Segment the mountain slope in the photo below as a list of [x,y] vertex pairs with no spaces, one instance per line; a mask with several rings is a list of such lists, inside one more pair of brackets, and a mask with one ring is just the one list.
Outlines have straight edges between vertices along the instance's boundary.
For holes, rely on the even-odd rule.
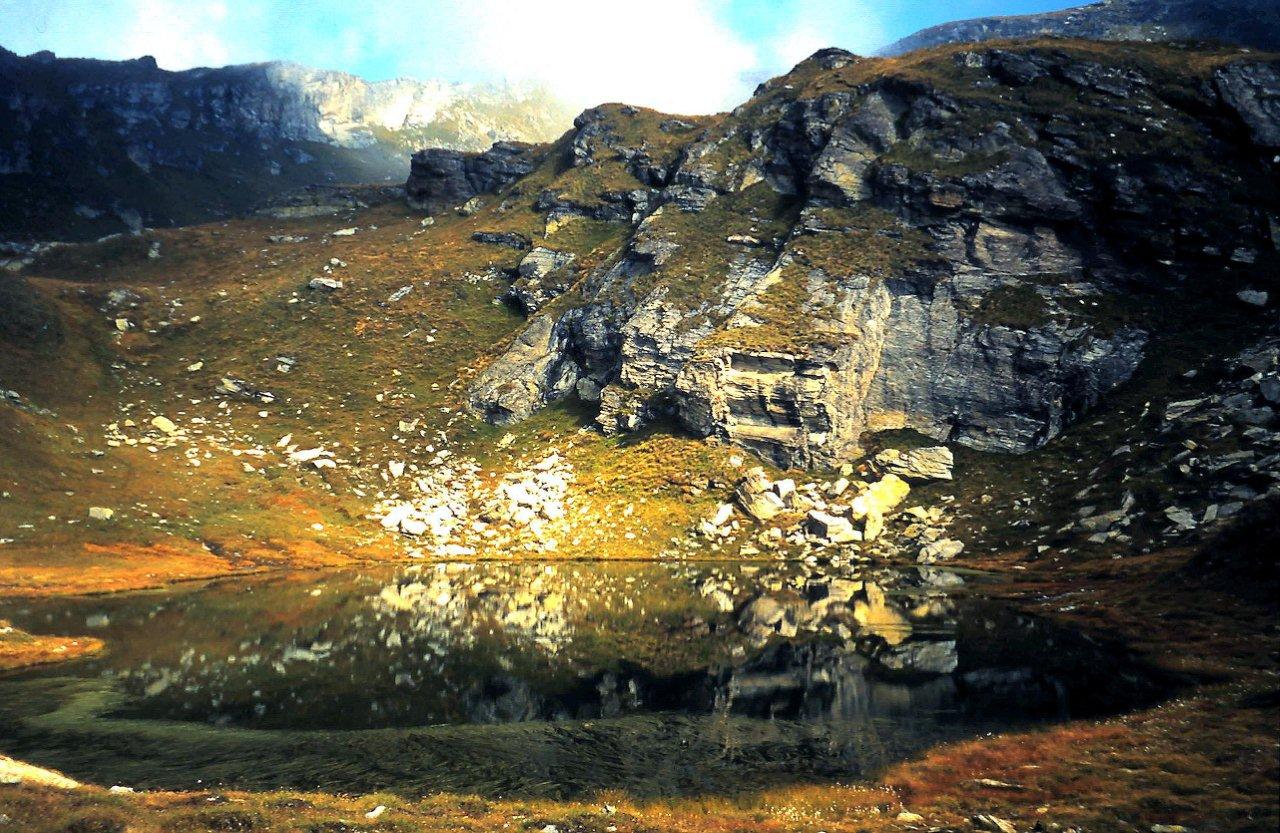
[[[1066,42],[915,53],[900,60],[863,60],[837,50],[824,51],[766,85],[732,114],[696,124],[629,107],[607,105],[580,115],[574,131],[498,194],[497,210],[482,212],[480,240],[525,251],[505,298],[530,318],[524,334],[471,385],[470,407],[494,423],[518,421],[555,400],[590,401],[605,431],[629,431],[670,418],[690,432],[752,449],[781,466],[833,466],[856,454],[863,433],[902,428],[984,450],[1018,452],[1042,446],[1137,370],[1155,337],[1176,327],[1164,296],[1211,279],[1228,304],[1236,291],[1274,284],[1276,183],[1270,160],[1280,142],[1277,63],[1230,52],[1185,52],[1163,47]],[[626,227],[627,242],[602,265],[588,269],[555,240],[561,229],[586,219]],[[410,190],[444,187],[415,175]],[[473,164],[490,170],[495,159],[483,154]]]
[[569,122],[569,114],[544,91],[531,88],[469,86],[401,79],[373,83],[345,74],[277,62],[168,73],[147,58],[122,62],[54,58],[47,52],[22,58],[0,48],[0,189],[0,239],[84,238],[132,227],[183,224],[243,211],[274,196],[305,185],[341,182],[378,182],[403,179],[408,151],[426,146],[479,150],[503,139],[542,141],[556,138]]
[[1058,12],[1018,16],[981,18],[947,23],[921,30],[886,47],[880,54],[897,55],[942,44],[976,42],[995,39],[1052,36],[1109,40],[1169,41],[1182,40],[1218,41],[1265,50],[1280,50],[1280,3],[1275,0],[1104,0],[1099,2]]

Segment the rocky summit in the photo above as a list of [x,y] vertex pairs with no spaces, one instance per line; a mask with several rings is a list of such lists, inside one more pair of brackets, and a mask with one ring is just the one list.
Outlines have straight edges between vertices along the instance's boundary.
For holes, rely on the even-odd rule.
[[668,418],[692,433],[750,449],[780,466],[829,467],[856,454],[864,433],[903,428],[969,448],[1017,453],[1044,445],[1136,372],[1161,321],[1161,293],[1210,281],[1245,286],[1274,250],[1278,216],[1273,158],[1280,146],[1280,65],[1250,56],[1211,58],[1162,47],[1125,49],[1065,42],[1055,45],[959,49],[884,62],[826,49],[761,88],[733,113],[694,124],[629,107],[604,107],[582,113],[569,136],[547,148],[500,147],[470,158],[429,151],[415,158],[409,190],[416,204],[468,200],[487,190],[503,224],[520,224],[528,240],[581,218],[625,228],[625,241],[593,269],[583,269],[550,241],[521,261],[510,296],[531,321],[511,346],[470,385],[470,408],[495,424],[522,420],[554,401],[574,397],[598,404],[597,423],[607,432],[631,432]]

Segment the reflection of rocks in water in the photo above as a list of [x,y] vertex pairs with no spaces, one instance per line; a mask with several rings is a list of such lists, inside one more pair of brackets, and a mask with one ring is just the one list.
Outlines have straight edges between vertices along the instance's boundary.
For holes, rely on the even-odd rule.
[[527,682],[517,678],[505,676],[474,684],[464,695],[464,709],[470,722],[481,723],[502,723],[535,720],[543,715],[545,704],[544,699],[532,690]]
[[[51,764],[73,764],[98,778],[154,786],[190,786],[198,777],[260,788],[324,784],[354,792],[393,788],[512,794],[565,794],[619,787],[657,794],[760,787],[799,777],[857,779],[934,744],[1019,726],[1027,719],[1108,714],[1151,701],[1164,691],[1161,678],[1119,648],[970,595],[947,595],[959,580],[933,569],[829,575],[810,565],[672,565],[645,568],[512,565],[444,566],[413,570],[397,576],[306,584],[264,581],[178,596],[84,602],[109,613],[112,652],[76,667],[74,687],[120,685],[130,697],[115,715],[233,723],[175,751],[176,727],[98,720],[87,705],[67,712],[74,720],[22,723],[21,736],[3,738],[11,752],[36,750]],[[239,732],[235,725],[325,732]],[[87,611],[58,600],[75,622]],[[388,732],[334,731],[399,726]],[[0,718],[4,718],[5,683],[0,681]]]
[[900,643],[877,654],[876,659],[883,669],[900,674],[914,676],[932,676],[950,674],[956,670],[958,663],[957,647],[954,640]]
[[738,616],[738,627],[759,646],[776,637],[790,638],[802,633],[831,633],[845,639],[855,636],[874,636],[891,646],[898,645],[911,638],[917,626],[947,627],[954,610],[954,603],[940,592],[914,587],[903,588],[912,592],[892,599],[878,581],[829,578],[806,581],[803,594],[792,592],[758,595],[745,603]]
[[[668,565],[637,573],[634,569],[530,565],[454,564],[411,569],[389,580],[352,580],[346,585],[274,585],[237,620],[216,604],[201,611],[198,593],[168,608],[115,609],[110,619],[127,644],[165,622],[151,651],[114,652],[101,661],[102,676],[115,678],[130,696],[122,714],[282,728],[358,728],[453,723],[486,724],[611,718],[639,713],[711,713],[810,721],[916,717],[930,722],[1002,713],[1056,715],[1075,708],[1073,690],[1100,673],[1073,658],[1100,654],[1098,646],[1047,632],[1039,621],[948,596],[960,579],[931,568],[834,574],[812,564]],[[651,615],[656,586],[664,616]]]
[[408,629],[416,634],[437,634],[456,644],[473,642],[477,624],[483,621],[487,627],[499,627],[512,638],[532,643],[548,653],[554,653],[572,639],[572,631],[565,609],[565,589],[558,569],[549,566],[506,573],[475,569],[473,565],[443,565],[428,573],[414,572],[409,580],[402,580],[383,588],[374,601],[374,609],[409,615]]
[[663,704],[681,707],[689,705],[683,696],[674,698],[680,702],[667,702],[674,689],[684,694],[683,680],[673,683],[672,679],[656,681],[649,675],[639,672],[633,674],[604,672],[577,680],[575,685],[553,692],[540,692],[527,680],[507,675],[476,682],[463,696],[464,706],[467,722],[492,724],[544,720],[604,719],[644,710],[642,690],[664,688]]
[[[723,686],[720,700],[732,713],[767,718],[852,720],[896,716],[913,712],[934,713],[954,706],[955,684],[949,676],[898,682],[876,678],[874,671],[874,660],[853,645],[780,643],[767,649],[755,658],[730,672]],[[926,644],[950,644],[954,652],[954,643],[922,643]]]
[[[899,596],[890,596],[881,582],[837,577],[806,580],[803,594],[760,595],[746,603],[738,618],[739,627],[758,645],[770,646],[729,673],[722,701],[735,712],[770,717],[847,719],[884,717],[916,711],[935,712],[953,706],[956,686],[950,675],[958,668],[953,601],[920,582]],[[811,641],[777,643],[777,636],[789,639],[803,635]]]

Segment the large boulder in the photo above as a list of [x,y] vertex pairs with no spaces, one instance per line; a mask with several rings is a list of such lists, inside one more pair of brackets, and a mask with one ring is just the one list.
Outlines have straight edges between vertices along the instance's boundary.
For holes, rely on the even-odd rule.
[[786,507],[782,498],[772,487],[773,485],[760,467],[753,467],[738,485],[735,492],[738,503],[746,514],[760,521],[768,521],[785,511]]
[[851,521],[847,518],[817,510],[811,510],[808,514],[806,520],[808,531],[814,536],[828,543],[835,544],[841,544],[855,542],[862,540],[862,534],[854,528]]
[[908,480],[951,480],[954,458],[950,449],[944,446],[912,449],[904,452],[896,449],[885,449],[874,456],[872,463],[878,471],[892,474]]
[[1280,148],[1280,71],[1274,63],[1244,62],[1227,65],[1215,73],[1214,83],[1223,101],[1234,111],[1249,130],[1254,141],[1264,148]]
[[856,496],[851,503],[851,514],[856,519],[862,519],[864,523],[862,534],[864,540],[869,541],[875,540],[883,530],[887,515],[903,501],[910,492],[910,486],[895,474],[886,474],[881,480],[874,483],[865,491]]
[[409,177],[405,185],[406,196],[412,206],[432,211],[461,205],[477,195],[495,192],[531,172],[536,164],[535,146],[514,142],[497,142],[488,150],[481,153],[469,153],[442,148],[431,148],[419,151],[412,156]]
[[511,348],[481,372],[472,386],[469,404],[491,423],[504,424],[525,419],[545,404],[574,390],[578,377],[578,366],[567,357],[565,329],[553,318],[540,315],[517,338]]

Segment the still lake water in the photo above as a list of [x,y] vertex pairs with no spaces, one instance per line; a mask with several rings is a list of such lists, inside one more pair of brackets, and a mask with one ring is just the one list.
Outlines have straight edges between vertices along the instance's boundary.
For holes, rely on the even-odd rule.
[[1054,720],[1114,713],[1159,698],[1168,686],[1120,646],[1106,644],[984,598],[981,581],[927,568],[823,575],[803,565],[561,563],[556,565],[480,563],[251,578],[114,596],[0,603],[0,615],[35,633],[91,634],[107,640],[108,652],[96,658],[0,677],[0,751],[95,782],[155,788],[271,788],[569,796],[618,787],[642,795],[728,793],[784,782],[845,782],[868,777],[937,743]]

